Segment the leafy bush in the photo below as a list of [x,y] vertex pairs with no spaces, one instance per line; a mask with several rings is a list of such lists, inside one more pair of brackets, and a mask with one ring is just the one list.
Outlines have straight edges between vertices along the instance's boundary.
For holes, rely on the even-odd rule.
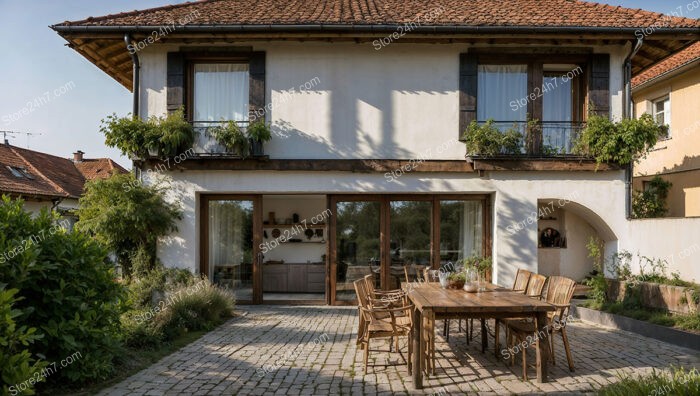
[[655,176],[649,183],[649,188],[643,191],[634,191],[632,198],[632,214],[634,218],[651,218],[662,217],[667,213],[666,200],[672,183],[664,180],[660,176]]
[[149,158],[149,149],[157,151],[160,156],[173,156],[192,147],[194,140],[194,128],[184,119],[184,110],[180,109],[163,117],[152,117],[147,120],[137,117],[128,116],[119,118],[115,113],[102,120],[100,130],[105,136],[105,144],[111,147],[116,147],[125,155],[134,155],[140,158]]
[[248,127],[246,132],[250,139],[257,141],[264,142],[271,140],[271,132],[269,124],[266,124],[264,118],[260,118],[255,121],[251,123]]
[[147,310],[133,310],[123,314],[121,318],[122,330],[122,338],[125,345],[132,348],[141,348],[154,349],[161,345],[164,339],[163,333],[159,331],[149,322],[141,320],[146,314]]
[[158,238],[177,230],[175,223],[182,215],[180,208],[175,204],[168,203],[165,199],[165,188],[159,185],[149,186],[138,181],[130,174],[116,174],[107,179],[94,180],[87,183],[84,196],[80,199],[79,218],[76,229],[90,233],[116,253],[118,260],[127,278],[132,274],[132,260],[137,257],[138,269],[143,272],[152,269],[155,264],[155,247]]
[[179,109],[169,114],[164,118],[157,118],[154,123],[156,126],[156,132],[159,136],[159,149],[160,155],[167,157],[171,157],[183,152],[191,148],[194,142],[194,130],[191,124],[185,120],[183,109]]
[[251,148],[249,139],[240,128],[235,121],[229,121],[221,125],[216,126],[210,129],[209,133],[221,144],[228,150],[236,153],[244,158],[249,157]]
[[148,147],[156,148],[158,139],[152,123],[144,120],[139,117],[118,117],[115,113],[102,120],[100,130],[105,136],[105,144],[110,147],[116,147],[125,155],[131,154],[141,158],[148,158]]
[[[18,300],[15,296],[19,291],[15,289],[5,290],[6,285],[0,283],[0,376],[3,384],[0,388],[0,395],[17,394],[20,389],[17,385],[37,376],[37,375],[48,363],[39,361],[30,350],[30,345],[42,336],[36,334],[36,328],[28,328],[24,326],[18,326],[15,319],[23,315],[22,311],[12,308]],[[33,384],[26,382],[27,388],[23,394],[33,394]]]
[[222,323],[224,319],[231,317],[235,304],[235,298],[232,292],[212,284],[205,279],[194,285],[181,287],[172,291],[164,302],[160,304],[161,308],[156,314],[153,320],[155,329],[163,334],[165,338],[169,340],[190,331],[209,330]]
[[626,165],[639,158],[644,157],[655,144],[663,131],[650,114],[644,114],[638,119],[624,119],[616,124],[606,117],[593,115],[589,117],[586,125],[575,145],[574,153],[593,156],[598,163],[613,162],[622,165]]
[[496,127],[493,120],[488,120],[485,124],[481,125],[474,121],[471,122],[463,137],[465,142],[468,155],[494,156],[503,154],[512,155],[522,154],[521,150],[523,137],[522,134],[515,129],[511,128],[503,132]]
[[694,368],[687,371],[683,368],[671,368],[670,373],[660,372],[653,370],[651,374],[640,376],[620,377],[620,381],[614,384],[606,386],[599,391],[597,395],[606,396],[651,395],[685,396],[692,395],[700,395],[700,373]]
[[588,250],[588,257],[593,259],[594,271],[590,277],[584,283],[591,288],[589,296],[595,304],[599,306],[607,302],[607,294],[608,284],[605,275],[603,258],[602,241],[599,239],[591,236],[586,246]]
[[128,285],[130,300],[136,309],[146,309],[150,308],[155,304],[154,297],[158,296],[162,297],[168,292],[179,288],[183,286],[192,286],[196,281],[196,277],[186,269],[164,268],[161,264],[152,270],[141,274],[132,278]]
[[30,353],[41,354],[46,362],[57,362],[79,351],[82,357],[78,362],[62,368],[49,377],[47,381],[78,382],[107,377],[113,369],[112,364],[119,347],[119,319],[126,295],[123,287],[115,281],[112,265],[107,260],[107,252],[100,244],[79,232],[67,233],[46,210],[35,217],[24,211],[22,201],[12,201],[5,196],[0,205],[0,251],[14,252],[0,268],[0,283],[7,284],[9,288],[19,290],[16,308],[23,313],[15,318],[19,327],[34,328],[44,336],[30,345]]

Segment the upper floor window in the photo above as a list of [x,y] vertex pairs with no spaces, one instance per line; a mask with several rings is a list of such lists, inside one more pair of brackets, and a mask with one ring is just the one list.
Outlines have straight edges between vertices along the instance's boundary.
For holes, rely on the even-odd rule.
[[671,138],[671,120],[670,97],[666,96],[656,100],[652,102],[652,109],[654,118],[659,125],[666,125],[665,136],[660,137],[663,139],[667,139]]
[[249,65],[245,63],[195,63],[193,67],[193,108],[192,119],[194,123],[203,124],[222,121],[238,121],[244,123],[248,121],[249,101]]
[[480,64],[478,68],[477,97],[477,121],[482,122],[490,119],[495,121],[499,127],[509,128],[515,122],[523,122],[527,120],[527,105],[522,105],[523,101],[527,101],[527,89],[528,81],[527,64],[513,65]]
[[479,64],[477,70],[477,98],[476,115],[478,123],[491,119],[499,129],[505,130],[515,126],[524,136],[532,132],[528,126],[528,121],[538,121],[543,145],[557,153],[567,153],[571,151],[579,129],[582,117],[584,100],[581,85],[584,72],[581,66],[572,63],[548,64],[532,62],[528,64]]

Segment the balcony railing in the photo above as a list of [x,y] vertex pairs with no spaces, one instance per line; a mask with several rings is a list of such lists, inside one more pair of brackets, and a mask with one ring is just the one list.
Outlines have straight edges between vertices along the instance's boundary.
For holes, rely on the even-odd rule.
[[[194,121],[192,123],[195,134],[195,138],[193,146],[195,155],[199,156],[222,157],[228,157],[237,156],[237,154],[229,151],[212,136],[210,132],[212,128],[220,126],[226,122],[219,121]],[[245,133],[249,122],[247,121],[236,121],[241,130]]]
[[[522,135],[521,156],[528,156],[545,157],[562,156],[578,156],[573,151],[581,132],[586,126],[585,122],[559,121],[528,122],[524,121],[494,121],[493,125],[503,132],[512,129],[516,130]],[[479,124],[485,124],[485,122],[479,122]]]

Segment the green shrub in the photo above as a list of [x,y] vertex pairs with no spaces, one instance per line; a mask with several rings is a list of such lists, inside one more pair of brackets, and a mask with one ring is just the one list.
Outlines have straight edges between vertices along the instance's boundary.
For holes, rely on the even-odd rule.
[[115,113],[102,120],[100,130],[105,136],[105,145],[112,147],[116,147],[125,155],[134,155],[140,158],[149,158],[149,149],[157,151],[160,157],[170,157],[191,148],[194,141],[194,131],[192,125],[185,120],[184,110],[180,109],[163,117],[152,117],[147,120],[137,117],[128,116],[119,118]]
[[185,119],[183,110],[182,108],[169,114],[164,118],[157,118],[155,122],[160,139],[159,140],[159,154],[166,157],[171,157],[183,152],[191,148],[194,142],[194,130],[191,124]]
[[175,222],[182,217],[182,213],[178,205],[165,201],[165,186],[149,186],[137,181],[132,174],[118,174],[106,179],[87,182],[85,195],[80,199],[79,218],[76,229],[90,233],[115,253],[125,276],[129,277],[132,273],[132,261],[135,257],[140,271],[147,271],[155,266],[155,245],[158,238],[177,230]]
[[510,155],[514,155],[521,154],[521,148],[523,139],[522,134],[515,129],[511,128],[503,132],[496,127],[492,119],[481,125],[475,121],[472,121],[465,132],[463,137],[465,142],[468,155],[494,156],[503,154]]
[[[18,326],[15,320],[23,315],[21,311],[12,307],[19,300],[14,296],[18,293],[17,289],[5,290],[6,285],[0,283],[0,376],[3,385],[0,389],[0,395],[5,396],[9,394],[17,395],[20,390],[24,390],[23,394],[33,394],[33,384],[27,381],[33,378],[37,378],[42,369],[46,366],[46,362],[39,361],[30,350],[30,345],[42,336],[35,333],[37,328],[28,328],[24,326]],[[19,384],[23,384],[20,388]]]
[[588,257],[593,259],[593,264],[594,270],[592,274],[584,283],[591,288],[589,295],[594,304],[591,307],[597,306],[598,307],[607,302],[608,286],[604,271],[603,251],[602,242],[600,239],[591,236],[586,246],[588,251]]
[[163,334],[167,341],[190,331],[209,330],[222,323],[224,319],[231,317],[235,304],[235,297],[230,291],[212,284],[205,279],[192,286],[184,286],[170,292],[167,297],[159,306],[159,310],[153,319],[155,328]]
[[[228,150],[237,154],[244,158],[249,157],[251,148],[248,136],[243,132],[235,121],[228,121],[223,124],[211,128],[209,132],[216,140]],[[263,121],[263,126],[265,125]]]
[[154,349],[160,346],[164,339],[162,332],[158,331],[150,322],[142,320],[147,311],[145,310],[133,310],[123,314],[121,318],[123,341],[126,346],[133,348],[141,348]]
[[249,125],[246,131],[249,138],[256,141],[265,142],[271,140],[271,132],[270,125],[265,123],[264,117],[258,119],[251,123]]
[[649,188],[643,191],[634,191],[632,198],[632,214],[634,218],[652,218],[663,217],[667,212],[666,202],[672,183],[664,180],[660,176],[655,176],[649,183]]
[[675,327],[682,329],[696,332],[700,332],[700,312],[696,312],[691,314],[683,315],[677,315],[675,322]]
[[606,386],[599,391],[597,395],[606,396],[650,395],[686,396],[695,395],[700,395],[700,373],[694,368],[687,371],[683,368],[676,369],[672,368],[670,373],[661,372],[653,370],[651,374],[639,376],[620,377],[620,381],[614,384]]
[[194,284],[197,279],[191,272],[185,269],[165,268],[161,265],[157,265],[155,269],[136,276],[128,282],[128,287],[131,303],[137,309],[147,309],[152,308],[158,301],[154,301],[154,297],[160,296],[164,296],[166,292],[174,290],[184,286],[189,286]]
[[15,319],[19,327],[34,328],[44,336],[29,346],[32,354],[43,354],[45,362],[58,362],[79,351],[81,357],[78,361],[58,370],[48,378],[48,382],[80,382],[107,377],[112,371],[114,358],[119,348],[119,318],[126,295],[123,286],[116,282],[112,265],[107,260],[107,251],[99,244],[80,232],[67,232],[56,224],[57,219],[45,211],[35,217],[24,211],[22,201],[13,201],[5,196],[0,204],[0,251],[16,253],[0,266],[0,283],[7,284],[9,288],[19,290],[17,296],[23,298],[15,305],[23,313]]
[[593,115],[589,116],[585,127],[575,145],[574,153],[593,156],[598,163],[609,162],[625,165],[637,159],[645,156],[656,143],[663,130],[649,114],[644,114],[638,119],[625,119],[616,123],[606,117]]

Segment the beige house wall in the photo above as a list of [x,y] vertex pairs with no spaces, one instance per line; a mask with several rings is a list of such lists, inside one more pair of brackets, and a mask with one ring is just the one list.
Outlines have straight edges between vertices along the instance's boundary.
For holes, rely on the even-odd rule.
[[695,67],[677,76],[663,80],[634,92],[635,115],[639,116],[646,112],[651,112],[652,101],[668,95],[670,99],[671,113],[671,139],[659,141],[647,158],[635,165],[634,189],[639,190],[643,189],[643,181],[651,179],[653,175],[661,174],[664,179],[674,184],[669,192],[668,206],[669,210],[667,217],[681,217],[700,216],[700,67]]

